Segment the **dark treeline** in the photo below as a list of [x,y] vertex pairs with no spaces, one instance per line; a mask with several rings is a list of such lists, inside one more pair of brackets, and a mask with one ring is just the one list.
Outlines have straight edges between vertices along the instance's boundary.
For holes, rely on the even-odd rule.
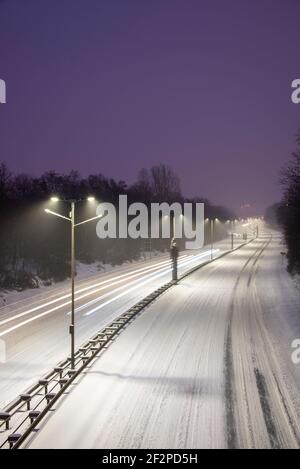
[[285,237],[288,249],[288,269],[292,274],[296,273],[300,274],[300,132],[299,130],[296,138],[297,148],[292,154],[289,162],[282,172],[281,182],[284,188],[284,197],[282,205],[278,210],[279,222],[283,225]]
[[299,131],[296,138],[296,142],[298,147],[292,154],[288,163],[283,169],[281,173],[281,183],[284,189],[284,193],[282,202],[269,207],[266,213],[266,221],[273,225],[280,225],[283,229],[284,234],[287,247],[288,270],[291,274],[300,273],[300,131]]
[[[47,172],[38,177],[22,174],[12,175],[3,162],[0,166],[0,215],[1,219],[0,244],[0,289],[26,288],[38,286],[38,278],[45,284],[65,279],[69,274],[70,231],[67,223],[45,213],[44,208],[50,208],[68,216],[68,206],[61,201],[52,206],[49,200],[51,196],[57,195],[62,199],[84,199],[92,194],[98,201],[109,202],[118,205],[119,194],[128,194],[128,203],[143,202],[149,206],[151,202],[181,202],[189,201],[182,196],[179,179],[170,167],[163,165],[141,170],[137,181],[129,187],[125,182],[107,178],[100,174],[82,178],[77,171],[72,171],[68,174],[59,174],[53,171]],[[169,245],[168,240],[97,239],[95,227],[96,221],[77,228],[76,235],[77,250],[76,255],[77,260],[86,263],[99,262],[99,265],[108,264],[114,265],[140,258],[146,252],[150,250],[164,251]],[[207,200],[199,198],[192,201],[205,201],[206,217],[216,217],[223,221],[234,216],[223,207],[212,206]],[[84,201],[76,207],[77,222],[95,215],[95,206]]]

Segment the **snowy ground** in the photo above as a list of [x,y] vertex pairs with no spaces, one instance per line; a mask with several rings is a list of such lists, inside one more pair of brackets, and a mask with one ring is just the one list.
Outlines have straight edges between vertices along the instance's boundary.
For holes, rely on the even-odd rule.
[[[69,333],[71,301],[70,292],[70,281],[59,286],[47,288],[39,293],[20,300],[10,305],[0,308],[0,410],[4,408],[21,393],[25,391],[70,354],[70,337]],[[81,280],[76,279],[75,308],[76,326],[75,335],[77,348],[89,339],[102,328],[150,293],[171,279],[171,270],[169,253],[165,255],[141,262],[128,264],[108,272],[89,276]],[[188,251],[180,253],[179,264],[179,274],[210,259],[211,251],[207,246],[199,251]],[[215,244],[213,253],[217,256],[226,250],[230,249],[230,239]]]
[[32,448],[222,448],[230,447],[253,448],[300,447],[300,365],[293,365],[291,358],[291,341],[300,337],[300,293],[286,272],[281,257],[281,237],[273,233],[273,240],[268,245],[268,238],[261,238],[224,258],[199,270],[168,291],[129,326],[74,385],[70,393],[64,397],[28,444]]
[[[106,274],[112,272],[116,272],[125,268],[125,269],[132,266],[137,266],[147,260],[166,257],[166,253],[162,253],[157,251],[152,251],[151,256],[147,253],[138,260],[132,261],[127,261],[120,265],[113,266],[110,264],[104,264],[97,262],[86,264],[78,262],[76,264],[76,281],[88,280],[94,277],[98,277],[102,274]],[[0,291],[0,316],[1,314],[1,307],[12,305],[23,300],[30,299],[41,294],[50,294],[54,291],[61,288],[68,288],[70,284],[70,280],[68,277],[66,280],[48,285],[47,286],[43,285],[42,281],[39,281],[39,288],[33,289],[28,289],[21,291],[12,290],[8,291]]]

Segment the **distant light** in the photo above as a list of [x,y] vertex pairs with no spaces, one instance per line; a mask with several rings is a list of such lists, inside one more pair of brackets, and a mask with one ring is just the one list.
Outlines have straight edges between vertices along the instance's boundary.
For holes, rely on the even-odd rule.
[[90,202],[94,202],[95,201],[95,197],[94,196],[90,196],[86,199]]
[[44,211],[47,213],[51,212],[50,211],[50,210],[46,208]]
[[51,202],[58,202],[59,200],[60,199],[56,196],[52,196],[54,197],[51,197]]

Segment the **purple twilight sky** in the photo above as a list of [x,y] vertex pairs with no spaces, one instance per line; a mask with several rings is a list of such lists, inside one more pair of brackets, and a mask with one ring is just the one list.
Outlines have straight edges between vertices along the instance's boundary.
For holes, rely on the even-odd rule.
[[299,56],[300,32],[300,2],[296,0],[0,0],[0,77],[7,83],[7,103],[0,106],[0,161],[6,161],[12,171],[36,174],[49,169],[65,172],[73,168],[85,175],[101,172],[105,175],[131,182],[135,180],[139,169],[163,162],[171,165],[180,174],[184,195],[206,196],[213,202],[237,209],[244,203],[249,203],[261,214],[266,206],[281,197],[278,174],[294,146],[294,136],[300,124],[300,106],[291,103],[291,81],[300,77]]

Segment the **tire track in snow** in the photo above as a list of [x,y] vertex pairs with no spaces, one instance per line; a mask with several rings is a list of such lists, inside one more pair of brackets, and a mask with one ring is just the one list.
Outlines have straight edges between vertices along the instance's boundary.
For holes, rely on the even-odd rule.
[[242,276],[250,262],[254,259],[253,268],[269,243],[272,241],[270,239],[263,244],[263,248],[259,247],[248,259],[241,270],[234,286],[231,303],[229,311],[229,317],[224,349],[225,351],[224,363],[225,377],[225,403],[226,415],[227,437],[227,444],[229,449],[235,449],[237,446],[237,434],[236,429],[235,414],[234,410],[235,406],[234,377],[233,354],[232,345],[232,325],[234,310],[234,302],[237,290]]
[[254,371],[256,380],[256,384],[259,394],[260,402],[265,422],[272,449],[280,449],[280,444],[278,438],[276,427],[273,418],[271,408],[269,402],[270,396],[267,387],[265,378],[258,368],[255,368]]
[[[297,414],[293,413],[293,406],[286,388],[284,379],[280,379],[280,369],[276,360],[272,344],[270,341],[262,319],[262,315],[257,313],[260,305],[256,305],[254,318],[256,330],[265,345],[266,351],[264,355],[264,361],[265,375],[263,376],[257,363],[259,358],[255,356],[255,352],[253,349],[253,361],[255,368],[257,368],[265,383],[265,392],[269,398],[271,404],[279,406],[277,413],[280,412],[281,416],[281,425],[279,426],[278,421],[274,422],[275,426],[277,442],[272,437],[273,433],[271,430],[271,446],[275,448],[277,447],[281,448],[287,446],[286,438],[282,438],[282,430],[284,427],[284,423],[288,425],[288,429],[284,428],[286,432],[290,431],[290,435],[294,440],[295,447],[300,448],[300,434],[299,425],[297,425]],[[267,410],[264,414],[267,428],[269,425],[269,414]],[[276,400],[270,396],[270,391],[271,389],[276,396]],[[267,371],[269,378],[269,386],[266,381]],[[253,295],[252,301],[256,301],[257,295]],[[288,446],[290,445],[292,440],[289,440]]]
[[295,426],[294,422],[290,414],[287,403],[283,395],[279,382],[274,373],[273,372],[273,377],[277,387],[278,392],[280,396],[282,404],[284,408],[284,410],[288,419],[288,421],[294,435],[295,439],[297,442],[299,449],[300,447],[300,438]]
[[[228,434],[228,446],[237,447],[242,445],[248,447],[257,447],[258,442],[267,447],[267,441],[272,449],[296,447],[300,448],[300,433],[296,415],[288,391],[280,377],[280,371],[270,339],[262,318],[263,311],[260,305],[259,295],[253,282],[257,271],[257,264],[265,250],[271,242],[272,237],[261,250],[255,259],[248,274],[247,288],[251,286],[250,299],[245,301],[245,295],[235,293],[236,297],[233,304],[239,299],[235,327],[230,333],[229,339],[231,356],[227,362],[235,367],[230,370],[233,381],[230,382],[231,390],[231,421],[227,420],[230,425],[231,434]],[[235,310],[232,306],[230,327],[232,327],[235,316],[233,316]],[[237,287],[243,288],[239,282],[242,277],[242,271],[237,282]],[[234,381],[235,371],[240,374]],[[261,411],[260,418],[261,423],[259,426],[259,406]],[[249,360],[249,353],[252,349],[251,357]],[[237,410],[236,402],[240,403]],[[233,338],[235,343],[237,341],[236,345],[232,344]]]

